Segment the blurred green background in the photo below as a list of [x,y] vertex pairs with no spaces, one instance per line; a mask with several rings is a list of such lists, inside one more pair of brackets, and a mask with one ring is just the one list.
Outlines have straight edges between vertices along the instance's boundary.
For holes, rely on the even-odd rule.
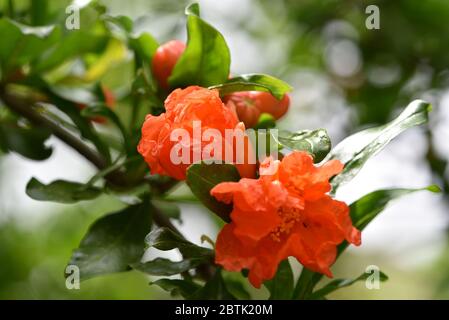
[[[449,277],[448,214],[449,174],[447,167],[449,152],[449,4],[447,0],[344,1],[330,0],[224,0],[199,0],[203,17],[223,33],[231,49],[233,74],[259,72],[271,74],[287,81],[294,87],[290,111],[280,123],[280,127],[297,130],[323,127],[328,130],[334,145],[348,134],[370,125],[385,123],[412,99],[419,98],[431,101],[434,107],[429,128],[414,129],[404,134],[368,164],[357,178],[336,195],[343,200],[351,201],[374,189],[393,186],[419,187],[434,183],[443,186],[444,195],[417,194],[397,201],[364,232],[362,246],[348,251],[334,267],[336,277],[353,277],[363,272],[368,265],[378,265],[391,278],[377,290],[369,290],[361,283],[333,294],[331,298],[408,299],[449,299]],[[118,209],[123,205],[113,197],[103,196],[97,200],[70,206],[34,202],[25,195],[25,186],[31,175],[48,182],[57,178],[74,179],[87,178],[95,171],[76,154],[53,138],[48,142],[56,148],[53,156],[45,162],[32,162],[14,154],[0,155],[0,299],[142,299],[169,298],[166,294],[148,284],[151,279],[134,271],[95,278],[81,283],[81,290],[67,290],[63,276],[65,264],[90,224],[101,215]],[[183,9],[190,1],[168,0],[103,0],[112,15],[126,15],[135,19],[137,29],[150,32],[161,43],[175,38],[186,40]],[[198,243],[202,232],[214,239],[218,229],[208,213],[193,205],[182,205],[182,229],[190,240]],[[112,63],[103,81],[116,91],[130,83],[129,61],[125,58]],[[36,23],[26,12],[31,1],[13,1],[1,0],[0,5],[2,15],[10,1],[23,23]],[[64,20],[67,16],[65,10],[71,1],[48,1],[48,20]],[[368,30],[364,24],[367,18],[366,7],[375,4],[380,9],[380,30]],[[80,29],[92,26],[83,15]],[[265,298],[266,292],[254,292],[256,297]]]

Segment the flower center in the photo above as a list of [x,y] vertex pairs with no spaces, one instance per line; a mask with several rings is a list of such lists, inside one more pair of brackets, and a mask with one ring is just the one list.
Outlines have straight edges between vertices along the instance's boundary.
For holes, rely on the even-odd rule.
[[301,220],[301,216],[299,208],[292,208],[280,207],[277,212],[282,220],[281,222],[270,234],[273,240],[279,242],[282,235],[285,234],[289,234],[294,225]]

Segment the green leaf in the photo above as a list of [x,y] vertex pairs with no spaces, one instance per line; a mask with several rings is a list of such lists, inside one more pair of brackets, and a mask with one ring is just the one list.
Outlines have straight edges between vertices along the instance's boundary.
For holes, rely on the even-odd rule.
[[195,300],[234,300],[236,299],[228,290],[221,274],[221,269],[217,268],[215,273],[213,277],[203,287],[197,291],[195,293],[191,298]]
[[213,251],[207,248],[198,246],[188,241],[168,228],[158,228],[149,233],[145,239],[148,246],[164,251],[175,249],[179,249],[184,258],[206,259],[210,259],[213,255]]
[[242,274],[241,272],[227,272],[224,270],[222,270],[222,276],[225,283],[227,289],[232,295],[238,299],[243,300],[251,300],[251,295],[247,290],[244,284],[248,282],[246,278]]
[[26,192],[28,196],[35,200],[42,201],[49,201],[69,204],[84,200],[91,200],[97,197],[102,193],[101,189],[83,184],[80,183],[62,180],[57,180],[45,185],[33,177],[28,183],[26,187]]
[[332,179],[333,191],[335,194],[336,189],[342,184],[352,179],[361,169],[368,159],[376,154],[384,148],[391,140],[404,131],[409,128],[423,124],[428,121],[428,115],[431,110],[431,105],[421,100],[415,100],[407,106],[403,112],[394,120],[386,125],[361,131],[345,139],[334,148],[326,158],[326,160],[337,159],[341,161],[345,166],[342,172]]
[[48,0],[32,0],[30,4],[30,10],[31,20],[32,24],[36,26],[38,25],[42,25],[46,24],[47,21],[49,16],[48,13]]
[[172,261],[168,259],[162,258],[156,258],[156,259],[142,263],[133,264],[132,268],[151,275],[158,276],[167,276],[176,275],[185,272],[198,266],[206,262],[207,260],[203,258],[190,258],[184,259],[180,261]]
[[[357,229],[362,230],[380,213],[386,208],[390,201],[405,195],[420,191],[426,190],[435,193],[440,193],[440,189],[437,185],[432,185],[424,188],[410,189],[401,188],[377,190],[366,195],[354,202],[350,206],[350,214],[352,223]],[[349,245],[345,240],[338,248],[339,255]]]
[[210,191],[213,187],[222,182],[236,182],[240,180],[240,176],[235,166],[230,164],[208,164],[201,162],[202,163],[193,164],[188,168],[186,181],[192,192],[205,206],[225,221],[229,222],[230,220],[229,215],[232,210],[232,205],[225,204],[216,200],[215,198],[210,195]]
[[139,262],[144,252],[144,241],[145,235],[151,230],[151,206],[148,200],[144,200],[141,204],[124,208],[123,210],[107,215],[97,220],[90,228],[78,247],[73,253],[69,265],[75,265],[79,267],[82,281],[99,275],[130,270],[131,265]]
[[117,16],[103,15],[102,17],[104,21],[110,22],[111,23],[120,28],[128,34],[132,32],[134,28],[134,24],[133,20],[129,17],[122,15]]
[[269,92],[278,99],[282,99],[285,94],[292,90],[291,86],[285,82],[272,76],[263,74],[245,74],[240,76],[229,79],[223,83],[215,86],[211,86],[210,89],[218,89],[222,97],[226,95],[234,92],[245,91],[262,91]]
[[61,30],[53,26],[35,27],[27,26],[11,20],[7,18],[0,18],[0,34],[2,35],[2,39],[0,42],[0,61],[2,69],[2,73],[6,74],[18,66],[22,66],[32,61],[42,54],[46,50],[58,41],[61,34]]
[[331,142],[326,130],[324,129],[318,129],[316,130],[304,130],[295,132],[291,132],[284,130],[278,131],[278,135],[273,135],[273,138],[283,147],[285,147],[291,150],[300,151],[306,151],[312,155],[316,164],[324,159],[331,149]]
[[137,70],[135,78],[132,84],[132,89],[133,97],[140,99],[148,104],[151,111],[150,113],[154,115],[158,115],[165,110],[163,107],[163,103],[158,96],[156,91],[151,81],[151,76],[148,71],[146,73],[147,68],[142,67]]
[[135,269],[148,274],[160,276],[167,276],[182,273],[205,263],[211,263],[213,260],[213,250],[195,245],[169,229],[165,228],[158,228],[149,233],[146,238],[145,241],[149,247],[153,247],[157,249],[165,251],[178,248],[184,258],[180,261],[173,261],[163,258],[157,258],[153,260],[142,263],[137,263],[131,266]]
[[[76,90],[73,92],[64,92],[60,88],[52,87],[45,90],[45,92],[50,98],[52,102],[56,107],[67,115],[73,122],[79,130],[82,137],[92,142],[100,153],[105,157],[108,163],[110,162],[110,157],[109,148],[102,140],[98,135],[94,129],[92,125],[90,120],[82,116],[79,109],[74,101],[70,101],[68,97],[79,91]],[[86,93],[89,99],[90,99],[90,95]]]
[[[380,213],[382,212],[391,201],[399,197],[415,192],[425,190],[436,193],[440,192],[439,186],[433,185],[429,186],[429,187],[417,189],[387,189],[374,191],[364,196],[350,205],[350,214],[353,225],[361,231]],[[304,268],[297,283],[294,294],[294,298],[299,299],[303,299],[308,297],[317,283],[321,280],[323,274],[316,273],[305,268]],[[349,243],[345,241],[337,247],[337,257],[348,247]]]
[[[337,279],[333,280],[326,285],[322,288],[316,291],[310,295],[309,299],[318,299],[322,298],[331,293],[339,289],[350,286],[356,282],[365,280],[372,275],[369,273],[363,273],[358,277],[354,279]],[[388,276],[380,270],[379,275],[379,281],[383,282],[388,280]]]
[[187,19],[187,24],[188,40],[186,49],[176,64],[168,81],[172,88],[181,87],[185,87],[191,85],[197,85],[207,87],[225,82],[229,76],[230,68],[230,52],[225,40],[221,34],[214,28],[203,20],[198,16],[199,10],[197,4],[193,4],[186,9]]
[[155,207],[169,218],[174,219],[181,221],[181,212],[179,206],[174,203],[155,199],[151,201]]
[[89,105],[81,111],[81,115],[87,118],[103,117],[108,119],[112,121],[117,127],[120,130],[126,143],[128,140],[128,134],[124,126],[115,112],[111,110],[111,108],[106,105],[102,103],[95,103]]
[[138,59],[143,62],[150,63],[156,51],[160,44],[148,33],[143,33],[136,37],[131,37],[129,40],[129,45],[134,51]]
[[98,35],[94,33],[80,29],[72,31],[63,37],[54,45],[41,56],[33,67],[32,73],[36,74],[53,69],[65,62],[88,53],[98,53],[105,49],[108,41],[107,37],[102,35]]
[[290,263],[289,263],[288,259],[284,259],[279,265],[276,274],[274,278],[270,280],[265,282],[264,284],[270,292],[269,300],[287,300],[291,299],[293,292],[293,285],[294,281],[293,274]]
[[195,15],[199,17],[200,15],[200,8],[198,3],[193,3],[186,7],[185,12],[186,15]]
[[191,281],[186,280],[172,279],[160,279],[149,284],[151,285],[156,285],[166,291],[170,292],[172,296],[180,295],[187,299],[192,296],[192,294],[201,288],[199,285]]
[[50,157],[52,153],[52,148],[45,146],[45,142],[51,135],[50,131],[40,128],[23,128],[18,126],[14,123],[4,123],[0,122],[0,148],[7,151],[12,151],[32,160],[44,160]]

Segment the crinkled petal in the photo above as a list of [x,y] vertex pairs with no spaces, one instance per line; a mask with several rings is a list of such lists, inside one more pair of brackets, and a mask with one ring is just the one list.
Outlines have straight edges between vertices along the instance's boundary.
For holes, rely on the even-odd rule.
[[264,281],[270,279],[275,275],[279,262],[286,258],[286,252],[284,247],[284,243],[272,241],[267,237],[258,242],[253,246],[249,245],[236,236],[234,232],[236,226],[232,223],[225,226],[219,234],[216,243],[216,253],[215,262],[230,271],[239,271],[243,269],[249,269],[249,274],[248,278],[254,287],[259,288]]

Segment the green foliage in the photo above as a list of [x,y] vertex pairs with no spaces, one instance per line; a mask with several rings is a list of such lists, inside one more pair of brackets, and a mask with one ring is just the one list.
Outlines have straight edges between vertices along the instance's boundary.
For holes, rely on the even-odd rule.
[[129,137],[128,133],[117,114],[112,111],[111,108],[101,103],[97,103],[88,106],[81,111],[81,115],[88,118],[94,118],[99,117],[104,119],[108,119],[117,126],[121,133],[125,142],[125,143],[129,141]]
[[145,201],[140,204],[128,207],[120,211],[106,215],[95,222],[89,229],[78,247],[73,253],[68,265],[76,265],[80,270],[81,279],[85,280],[100,275],[110,273],[127,271],[131,269],[131,265],[139,262],[144,252],[144,237],[150,230],[152,224],[151,215],[152,208],[148,201]]
[[262,91],[269,92],[279,100],[287,93],[292,90],[292,87],[285,82],[276,78],[275,77],[263,74],[246,74],[234,77],[221,84],[209,87],[212,89],[218,89],[221,95],[224,96],[231,93],[241,91]]
[[331,142],[326,130],[322,129],[318,129],[316,130],[304,130],[296,132],[291,132],[284,130],[278,131],[278,137],[274,136],[280,146],[287,148],[294,151],[306,151],[312,155],[315,163],[322,161],[326,156],[329,152],[331,148]]
[[149,284],[153,285],[157,285],[164,290],[169,292],[173,296],[181,295],[183,297],[187,299],[191,297],[193,292],[198,291],[201,287],[201,286],[191,281],[186,280],[170,279],[160,279]]
[[179,206],[174,203],[155,199],[153,201],[152,199],[152,204],[160,211],[164,213],[167,217],[181,221],[181,214]]
[[236,299],[228,290],[224,281],[221,273],[221,269],[216,269],[215,273],[211,279],[201,288],[192,295],[191,299],[198,300],[234,300]]
[[173,88],[191,85],[198,85],[207,87],[225,82],[228,78],[230,70],[230,53],[225,40],[221,34],[214,28],[199,17],[199,11],[198,4],[193,4],[185,10],[188,17],[187,23],[188,37],[187,46],[183,54],[178,61],[169,79],[169,83]]
[[132,266],[135,269],[151,275],[164,276],[168,276],[183,273],[200,265],[212,262],[213,252],[209,249],[197,246],[181,237],[181,236],[166,228],[161,228],[153,231],[147,236],[146,241],[147,245],[163,251],[175,249],[179,249],[183,257],[182,261],[173,261],[163,258],[157,258],[153,260],[142,263],[137,263]]
[[147,235],[145,241],[149,247],[153,247],[160,250],[165,251],[174,249],[178,249],[184,257],[196,258],[201,259],[210,259],[214,253],[209,249],[198,246],[186,240],[182,236],[167,228],[158,228],[153,231]]
[[7,18],[0,18],[0,32],[3,36],[0,46],[0,55],[1,69],[4,76],[10,73],[14,68],[31,62],[37,59],[43,52],[56,43],[61,31],[57,28],[53,26],[45,27],[37,27],[27,26]]
[[352,179],[357,174],[368,159],[376,154],[380,151],[394,138],[405,130],[409,128],[423,124],[428,121],[428,114],[431,109],[431,105],[423,101],[418,100],[409,104],[405,110],[393,121],[383,126],[364,130],[350,136],[337,145],[328,156],[325,160],[337,159],[341,161],[345,166],[342,172],[332,179],[333,192],[335,192],[338,186]]
[[62,180],[57,180],[45,185],[35,178],[32,178],[28,183],[26,187],[26,192],[28,196],[35,200],[42,201],[49,201],[69,204],[84,200],[91,200],[97,197],[102,193],[101,189],[83,184],[80,183]]
[[239,181],[240,179],[240,175],[234,165],[228,164],[207,164],[202,162],[200,163],[191,165],[187,171],[187,179],[186,181],[193,193],[205,206],[225,221],[229,221],[229,215],[232,210],[232,206],[218,201],[210,195],[210,191],[213,187],[222,182]]
[[0,149],[7,151],[13,151],[27,158],[34,160],[44,160],[51,156],[52,152],[51,148],[46,146],[45,142],[49,137],[51,133],[44,128],[37,128],[33,127],[29,128],[22,128],[13,123],[6,123],[0,122]]
[[[308,299],[319,299],[323,298],[327,295],[339,289],[350,286],[355,283],[359,281],[363,281],[370,277],[371,273],[364,273],[354,279],[337,279],[333,280],[327,284],[323,287],[313,293]],[[383,282],[388,280],[388,276],[380,270],[379,275],[379,281]]]
[[287,258],[279,264],[277,272],[275,276],[272,280],[266,281],[264,284],[270,292],[269,300],[286,300],[290,299],[293,293],[293,288],[294,290],[293,283],[294,281],[293,274],[290,263]]

